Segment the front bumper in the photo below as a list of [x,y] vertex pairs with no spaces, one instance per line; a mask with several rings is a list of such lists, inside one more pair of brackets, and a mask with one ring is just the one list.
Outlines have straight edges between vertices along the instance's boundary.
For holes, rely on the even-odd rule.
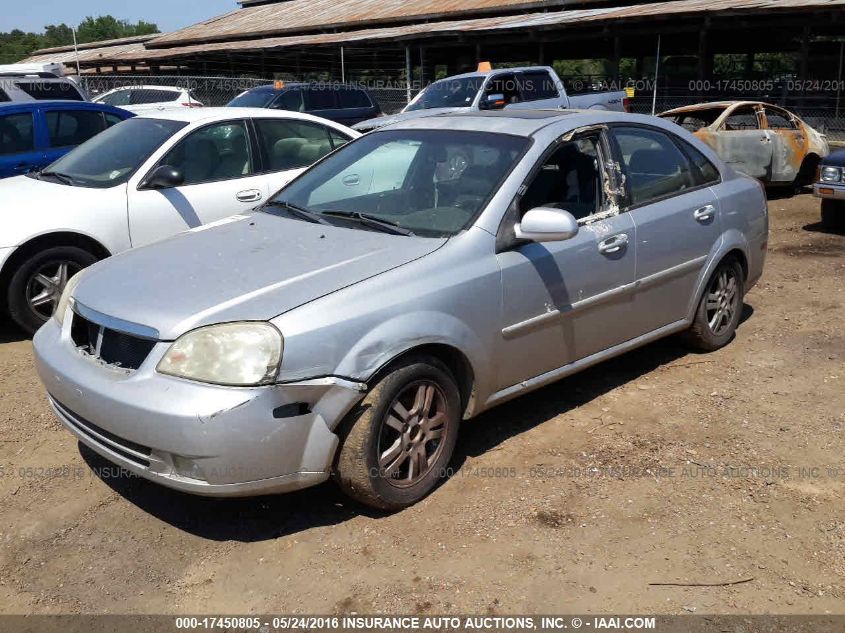
[[138,475],[174,489],[207,496],[244,496],[283,492],[318,484],[328,477],[339,439],[332,430],[364,394],[350,385],[321,381],[250,388],[233,388],[203,384],[157,374],[154,368],[170,344],[160,342],[137,371],[131,372],[103,365],[75,348],[69,338],[69,330],[51,319],[33,338],[37,369],[58,418],[80,441],[105,458]]
[[816,183],[813,188],[813,192],[816,197],[827,199],[845,200],[845,185],[841,184]]

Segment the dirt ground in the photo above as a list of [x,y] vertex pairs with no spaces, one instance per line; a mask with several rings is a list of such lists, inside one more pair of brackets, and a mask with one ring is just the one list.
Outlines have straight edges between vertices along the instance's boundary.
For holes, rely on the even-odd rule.
[[[818,223],[818,200],[804,196],[770,200],[772,231],[766,277],[750,294],[736,341],[713,355],[689,354],[674,338],[654,344],[508,404],[464,425],[454,465],[461,470],[420,505],[391,516],[372,514],[347,501],[330,485],[286,496],[241,500],[209,500],[175,493],[135,478],[112,476],[106,463],[80,447],[52,416],[33,368],[30,342],[5,325],[0,336],[0,613],[491,613],[789,613],[845,613],[845,236],[823,232]],[[653,586],[649,583],[717,583],[751,580],[725,587]]]

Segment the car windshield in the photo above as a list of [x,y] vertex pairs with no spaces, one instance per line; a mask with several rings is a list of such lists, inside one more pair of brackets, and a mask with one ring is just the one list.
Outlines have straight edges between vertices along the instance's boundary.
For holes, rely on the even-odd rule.
[[76,186],[99,188],[106,188],[125,183],[138,168],[149,158],[151,154],[178,131],[186,126],[186,122],[147,118],[133,118],[115,125],[84,143],[45,169],[43,174],[48,175],[52,173],[61,175],[66,180]]
[[429,86],[405,108],[406,112],[445,107],[470,107],[483,84],[485,77],[477,76],[454,79],[448,79],[435,82]]
[[251,107],[264,108],[268,106],[277,93],[271,90],[256,90],[243,93],[230,102],[227,107]]
[[528,139],[504,134],[445,130],[393,130],[371,133],[345,146],[315,166],[278,193],[263,211],[307,219],[306,212],[315,220],[376,231],[375,221],[392,226],[400,232],[429,237],[442,237],[456,234],[470,225],[496,191],[529,143]]

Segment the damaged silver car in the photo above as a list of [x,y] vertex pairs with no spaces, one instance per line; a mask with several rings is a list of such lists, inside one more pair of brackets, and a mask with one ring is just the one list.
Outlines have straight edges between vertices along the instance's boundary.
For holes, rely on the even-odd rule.
[[290,491],[334,478],[353,498],[379,508],[397,510],[426,496],[447,473],[461,423],[501,403],[661,337],[680,332],[698,349],[715,350],[729,343],[739,322],[744,294],[763,274],[768,230],[767,206],[762,186],[725,165],[706,145],[671,123],[648,117],[603,112],[518,111],[448,115],[407,121],[367,135],[334,152],[283,189],[263,208],[98,263],[70,281],[55,315],[34,339],[38,370],[59,419],[83,444],[128,470],[166,486],[202,495],[239,496]]

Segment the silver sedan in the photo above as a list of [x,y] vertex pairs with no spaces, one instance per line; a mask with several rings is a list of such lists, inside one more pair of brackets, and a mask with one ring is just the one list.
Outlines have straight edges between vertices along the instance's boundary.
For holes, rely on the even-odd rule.
[[524,111],[430,117],[389,126],[340,148],[285,187],[263,207],[94,265],[69,283],[55,315],[34,337],[39,372],[59,419],[83,444],[128,470],[169,487],[203,495],[236,496],[288,491],[334,478],[353,498],[383,509],[400,509],[426,496],[444,476],[456,444],[460,422],[515,397],[664,336],[681,333],[698,349],[715,350],[729,343],[738,324],[744,295],[762,275],[768,235],[767,202],[760,184],[725,165],[706,145],[678,126],[651,117],[601,112]]

